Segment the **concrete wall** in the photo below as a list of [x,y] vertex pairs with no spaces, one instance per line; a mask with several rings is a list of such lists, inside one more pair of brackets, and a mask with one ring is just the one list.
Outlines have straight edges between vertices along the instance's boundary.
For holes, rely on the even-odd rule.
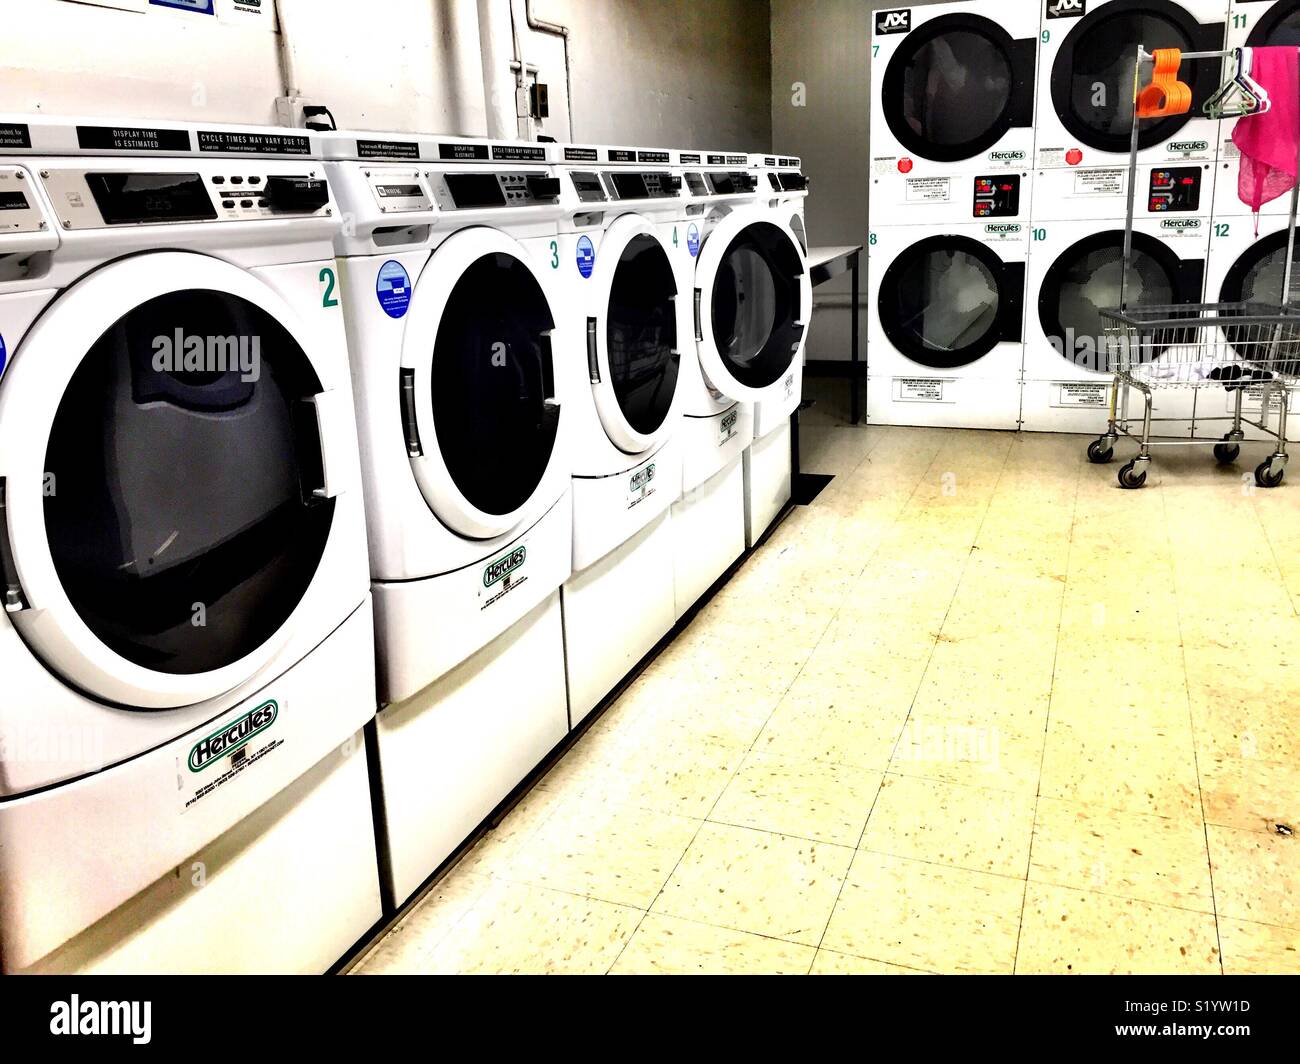
[[[216,17],[152,6],[145,0],[6,0],[0,36],[0,110],[257,123],[274,121],[274,101],[291,78],[306,99],[329,106],[342,127],[483,135],[487,128],[481,65],[477,0],[264,0],[255,10],[231,0],[216,0]],[[576,138],[662,145],[695,145],[765,150],[770,140],[769,0],[532,0],[533,16],[569,26]],[[570,139],[563,39],[522,30],[522,52],[550,88],[552,117],[542,130],[559,140]],[[282,55],[280,23],[291,46]],[[508,10],[511,0],[493,0]]]

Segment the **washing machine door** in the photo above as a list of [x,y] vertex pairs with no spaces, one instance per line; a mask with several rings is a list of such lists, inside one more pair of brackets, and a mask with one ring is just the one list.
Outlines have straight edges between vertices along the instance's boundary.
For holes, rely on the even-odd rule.
[[701,364],[709,383],[725,396],[745,402],[763,401],[801,356],[811,307],[811,285],[805,256],[795,235],[783,220],[741,210],[724,217],[706,237],[697,261],[694,299],[697,347]]
[[647,452],[664,439],[671,427],[669,415],[673,408],[680,368],[680,353],[677,320],[678,286],[667,248],[648,221],[638,215],[625,215],[613,221],[604,236],[593,282],[597,288],[593,305],[604,309],[585,319],[587,365],[599,418],[611,442],[629,455]]
[[252,678],[284,644],[330,543],[341,464],[329,439],[351,429],[333,393],[323,393],[310,339],[292,309],[261,280],[225,262],[197,254],[162,252],[134,256],[105,266],[63,292],[25,337],[0,385],[0,556],[7,612],[30,649],[67,683],[100,700],[132,708],[161,709],[190,705],[224,694]]
[[969,365],[990,352],[1000,342],[1021,340],[1025,273],[1024,262],[1004,262],[990,246],[964,236],[938,235],[918,241],[899,254],[882,275],[878,299],[881,327],[897,350],[913,361],[930,368],[947,370]]
[[[1066,129],[1085,146],[1102,151],[1125,154],[1130,148],[1133,114],[1133,69],[1138,44],[1150,50],[1173,47],[1185,52],[1218,50],[1223,48],[1224,23],[1201,25],[1186,9],[1170,0],[1111,0],[1077,20],[1061,44],[1051,72],[1051,92],[1055,109]],[[1144,149],[1171,139],[1193,117],[1200,114],[1204,103],[1217,89],[1220,70],[1218,61],[1188,60],[1179,77],[1193,88],[1193,105],[1186,114],[1141,123],[1138,145]]]
[[[1103,373],[1111,372],[1107,334],[1112,324],[1100,312],[1120,306],[1122,285],[1127,306],[1172,306],[1199,302],[1203,286],[1204,260],[1181,259],[1168,245],[1143,232],[1133,233],[1132,266],[1125,281],[1123,230],[1111,230],[1088,236],[1062,252],[1047,270],[1039,293],[1038,308],[1041,325],[1050,343],[1062,357],[1080,367]],[[1144,339],[1138,358],[1145,362],[1156,358],[1171,344],[1182,342],[1174,329],[1164,334],[1153,334],[1150,344]]]
[[[1300,47],[1300,0],[1279,0],[1257,15],[1247,39],[1247,45],[1251,47],[1278,46]],[[1264,8],[1263,2],[1251,6]],[[1245,14],[1250,18],[1248,8]]]
[[454,531],[468,538],[489,539],[509,532],[535,512],[535,495],[560,460],[558,437],[560,406],[556,393],[552,346],[556,301],[545,278],[518,242],[499,230],[476,226],[454,234],[436,250],[416,281],[403,340],[399,390],[407,449],[418,486],[436,517]]
[[886,67],[881,90],[882,111],[893,135],[910,153],[932,161],[951,162],[978,157],[990,149],[1012,128],[1031,126],[1033,116],[1036,43],[1033,39],[1014,40],[1000,25],[980,15],[959,13],[934,17],[911,32],[900,44]]

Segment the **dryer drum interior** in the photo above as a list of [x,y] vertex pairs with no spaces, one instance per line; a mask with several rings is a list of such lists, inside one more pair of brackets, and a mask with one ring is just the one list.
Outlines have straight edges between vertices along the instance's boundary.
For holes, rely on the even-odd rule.
[[1015,41],[994,21],[977,15],[953,14],[933,18],[908,35],[891,58],[883,78],[881,98],[882,110],[893,134],[909,152],[934,161],[957,161],[977,156],[992,147],[1012,127],[1029,125],[1032,117],[1035,41]]
[[1000,341],[1020,339],[1020,311],[1024,282],[1024,264],[1008,264],[981,242],[962,236],[936,236],[917,242],[897,257],[882,277],[879,298],[880,321],[887,336],[901,353],[921,365],[937,369],[951,369],[971,364],[990,352]]
[[[1137,45],[1151,49],[1177,48],[1184,52],[1222,49],[1223,23],[1203,27],[1185,9],[1169,0],[1114,0],[1088,13],[1071,28],[1058,53],[1050,76],[1053,105],[1066,129],[1084,145],[1097,150],[1123,154],[1129,150],[1133,118],[1132,82]],[[1179,76],[1193,88],[1193,104],[1189,113],[1140,124],[1139,147],[1149,148],[1175,136],[1218,87],[1219,63],[1189,60]]]
[[661,427],[673,405],[680,365],[675,304],[677,289],[671,264],[658,239],[643,233],[632,238],[622,250],[615,269],[607,310],[607,348],[611,383],[622,414],[633,430],[650,436]]
[[[256,651],[289,619],[315,577],[331,528],[335,500],[316,499],[311,490],[324,481],[314,406],[306,400],[322,387],[306,354],[274,316],[239,297],[218,291],[190,289],[158,296],[134,307],[103,333],[82,359],[57,406],[46,453],[45,527],[56,573],[77,614],[107,647],[137,665],[162,673],[196,675],[229,665]],[[221,338],[225,358],[181,361],[182,351],[166,347],[177,338]]]
[[714,344],[726,368],[740,384],[761,390],[780,380],[790,367],[803,334],[800,282],[805,269],[798,250],[787,234],[771,223],[759,222],[744,227],[723,253],[713,286],[711,307]]
[[431,366],[432,411],[438,447],[454,485],[469,502],[486,513],[500,515],[513,513],[530,499],[542,481],[556,441],[559,411],[549,400],[554,394],[554,371],[549,335],[555,321],[545,295],[527,266],[514,256],[500,252],[480,256],[465,269],[449,294],[437,331]]
[[[1198,302],[1205,264],[1200,260],[1181,260],[1169,246],[1146,233],[1133,233],[1132,263],[1125,281],[1123,230],[1111,230],[1082,239],[1060,254],[1046,273],[1039,296],[1040,323],[1050,342],[1064,358],[1084,368],[1108,373],[1112,368],[1107,337],[1113,324],[1101,312],[1121,305],[1121,287],[1127,306],[1166,306]],[[1192,342],[1195,329],[1174,328],[1151,332],[1136,355],[1141,362],[1153,360],[1172,344]]]

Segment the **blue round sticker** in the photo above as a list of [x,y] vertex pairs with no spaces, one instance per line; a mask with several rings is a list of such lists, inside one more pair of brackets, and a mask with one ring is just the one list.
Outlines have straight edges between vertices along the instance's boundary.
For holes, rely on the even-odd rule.
[[590,278],[594,270],[595,256],[594,246],[590,238],[582,235],[577,244],[576,251],[576,260],[579,273],[585,278]]
[[0,374],[2,374],[5,368],[7,360],[7,353],[3,335],[0,335]]
[[400,318],[405,315],[409,307],[411,296],[411,287],[408,274],[400,262],[389,260],[382,265],[378,273],[376,284],[376,295],[381,308],[392,318]]
[[700,249],[700,235],[697,225],[691,224],[688,229],[687,240],[688,249],[692,257],[697,257]]

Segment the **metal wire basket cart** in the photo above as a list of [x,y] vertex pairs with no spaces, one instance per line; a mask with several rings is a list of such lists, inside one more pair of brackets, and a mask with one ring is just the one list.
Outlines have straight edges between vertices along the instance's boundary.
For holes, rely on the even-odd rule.
[[[1139,443],[1139,454],[1118,471],[1119,484],[1126,489],[1141,489],[1147,480],[1153,446],[1212,445],[1215,459],[1226,466],[1239,460],[1245,424],[1276,439],[1276,450],[1255,469],[1256,483],[1269,489],[1281,485],[1287,463],[1287,420],[1292,394],[1300,385],[1300,303],[1292,305],[1292,268],[1300,185],[1293,189],[1283,285],[1278,303],[1213,303],[1162,305],[1127,305],[1124,286],[1131,269],[1139,119],[1135,110],[1130,158],[1129,195],[1120,308],[1101,311],[1107,323],[1100,345],[1112,374],[1107,431],[1087,447],[1090,462],[1109,463],[1121,435]],[[1157,437],[1152,432],[1159,423],[1180,419],[1153,417],[1156,396],[1165,389],[1214,389],[1228,394],[1224,417],[1204,417],[1197,403],[1196,425],[1225,421],[1230,427],[1222,437]],[[1135,82],[1139,85],[1142,67],[1155,57],[1139,46]],[[1233,52],[1184,53],[1183,59],[1229,58]],[[1245,401],[1261,404],[1258,421],[1246,416]],[[1141,416],[1129,415],[1134,392],[1142,399]]]

